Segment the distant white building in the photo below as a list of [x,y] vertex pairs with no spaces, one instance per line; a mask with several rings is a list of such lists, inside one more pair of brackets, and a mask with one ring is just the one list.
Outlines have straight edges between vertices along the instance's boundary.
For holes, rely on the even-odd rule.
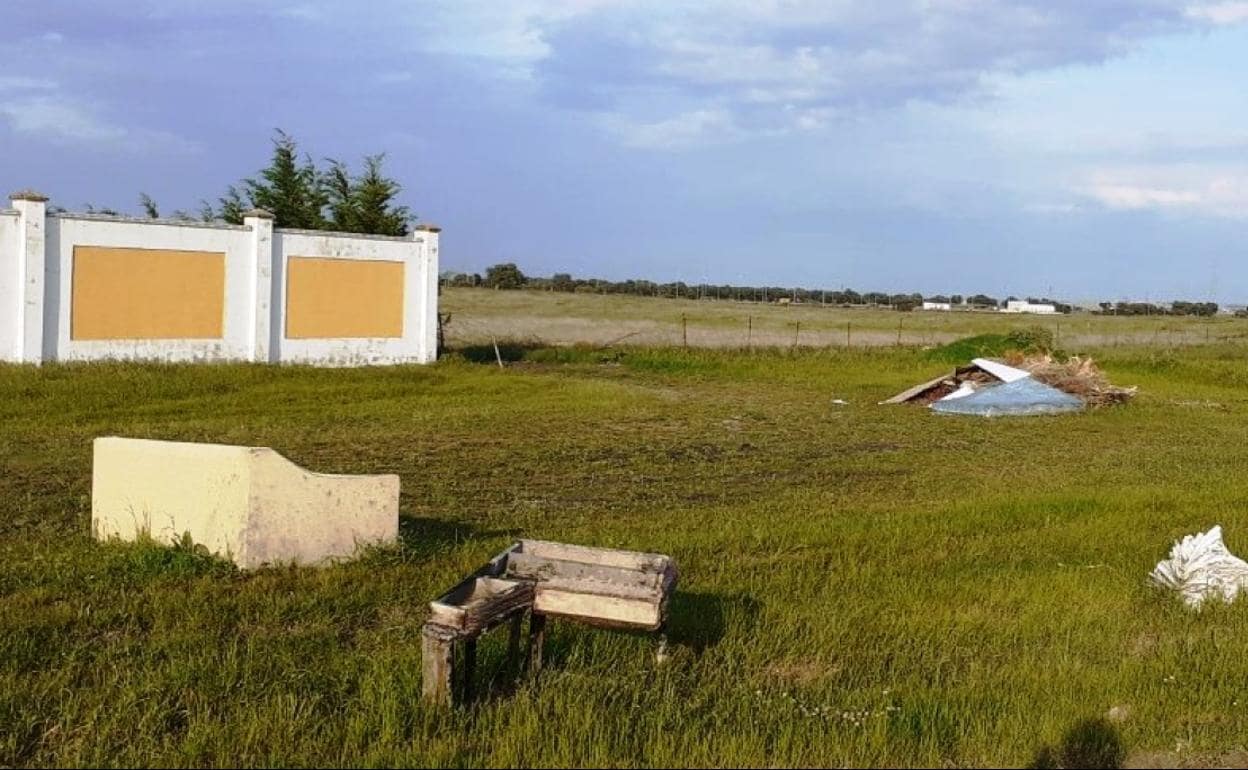
[[924,301],[922,304],[922,310],[929,311],[951,311],[952,307],[951,303],[945,302],[938,302]]
[[1002,311],[1008,313],[1056,314],[1058,312],[1055,306],[1051,304],[1046,304],[1032,303],[1022,300],[1010,300]]

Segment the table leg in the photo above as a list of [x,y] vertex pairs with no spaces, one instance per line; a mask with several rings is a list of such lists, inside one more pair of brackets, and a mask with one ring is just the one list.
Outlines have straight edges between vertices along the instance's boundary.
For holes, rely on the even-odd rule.
[[535,613],[530,613],[529,629],[528,670],[531,675],[538,675],[542,668],[547,620],[546,616]]
[[475,695],[475,682],[477,647],[477,637],[469,637],[463,641],[463,655],[462,690],[462,704],[467,705],[473,702]]
[[434,627],[426,626],[422,633],[422,689],[424,698],[432,702],[445,705],[451,705],[453,698],[454,648],[454,637]]
[[520,671],[520,644],[522,631],[523,613],[518,612],[511,618],[510,623],[507,658],[508,676],[513,681],[518,678]]

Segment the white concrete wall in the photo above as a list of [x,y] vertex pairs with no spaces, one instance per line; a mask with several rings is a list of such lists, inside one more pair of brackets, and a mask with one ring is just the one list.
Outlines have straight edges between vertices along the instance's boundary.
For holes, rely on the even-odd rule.
[[6,258],[0,255],[0,260],[13,265],[17,276],[17,309],[15,325],[11,333],[14,339],[13,361],[32,363],[38,363],[43,357],[44,299],[45,275],[46,197],[28,191],[12,197],[11,204],[18,213],[18,229],[15,251]]
[[101,437],[94,440],[92,486],[92,530],[95,538],[133,541],[145,535],[165,545],[189,534],[194,542],[248,570],[271,564],[324,564],[353,556],[361,546],[391,543],[397,539],[400,481],[397,475],[354,476],[312,473],[301,468],[268,448]]
[[19,354],[16,337],[18,318],[21,309],[20,296],[20,281],[16,255],[18,251],[18,244],[20,221],[18,211],[10,209],[0,209],[0,361],[18,360]]
[[[273,280],[276,296],[272,336],[279,360],[346,366],[386,363],[401,361],[426,363],[436,360],[436,318],[438,265],[436,251],[437,233],[419,230],[409,237],[361,236],[347,237],[315,231],[276,228],[273,233],[274,271]],[[286,324],[287,266],[291,257],[315,257],[339,259],[405,262],[403,336],[395,338],[294,339],[285,336]]]
[[[250,230],[244,226],[238,226],[129,219],[93,215],[61,214],[48,217],[44,349],[44,360],[142,359],[170,361],[250,360],[252,316]],[[225,254],[225,315],[222,339],[168,340],[72,340],[70,334],[73,257],[74,245],[221,252]]]
[[[437,292],[439,231],[435,228],[418,229],[405,238],[277,229],[266,216],[248,216],[242,226],[80,214],[48,214],[42,197],[15,193],[11,209],[0,210],[0,361],[38,362],[60,360],[133,359],[172,361],[225,361],[290,362],[337,366],[433,362],[437,356]],[[87,246],[219,252],[225,254],[225,316],[221,340],[72,340],[71,333],[74,246]],[[370,339],[286,339],[286,263],[293,256],[404,262],[404,315],[402,337]]]

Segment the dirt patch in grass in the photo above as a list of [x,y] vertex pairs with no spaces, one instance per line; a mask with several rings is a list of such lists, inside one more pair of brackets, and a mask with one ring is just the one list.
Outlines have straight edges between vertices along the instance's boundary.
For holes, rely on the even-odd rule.
[[783,660],[772,664],[766,668],[764,680],[773,685],[778,684],[787,687],[809,687],[825,681],[839,672],[840,668],[824,660],[808,657]]

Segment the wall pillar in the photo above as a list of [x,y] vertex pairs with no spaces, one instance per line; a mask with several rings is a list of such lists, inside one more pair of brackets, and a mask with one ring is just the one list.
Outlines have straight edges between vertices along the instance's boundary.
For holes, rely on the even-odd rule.
[[19,305],[16,322],[15,361],[40,364],[43,357],[45,286],[46,206],[47,196],[27,189],[10,195],[11,205],[19,214],[19,237],[17,253],[17,281]]
[[262,363],[276,362],[279,355],[277,340],[273,337],[275,312],[279,298],[274,298],[280,284],[280,279],[275,286],[273,235],[274,215],[262,209],[254,209],[243,214],[244,224],[250,231],[250,248],[251,260],[250,279],[249,346],[249,360]]
[[420,330],[419,363],[431,363],[436,361],[438,356],[438,302],[439,280],[439,246],[441,227],[429,224],[421,224],[414,227],[413,240],[422,245],[420,262],[421,282],[425,295],[420,298],[422,305]]

